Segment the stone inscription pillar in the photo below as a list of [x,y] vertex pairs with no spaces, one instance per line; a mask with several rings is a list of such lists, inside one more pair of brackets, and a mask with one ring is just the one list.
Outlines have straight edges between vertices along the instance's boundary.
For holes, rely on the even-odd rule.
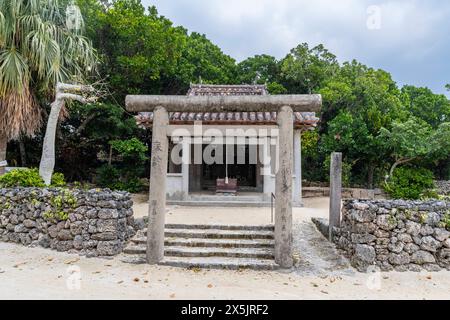
[[275,226],[275,262],[284,268],[291,268],[293,264],[292,253],[292,196],[293,192],[292,187],[293,177],[292,179],[293,165],[293,112],[291,107],[284,106],[278,114],[277,119],[279,130],[279,150],[278,169],[276,173],[276,179]]
[[164,257],[164,240],[165,218],[166,190],[166,183],[168,159],[168,143],[167,130],[169,123],[168,113],[165,108],[159,107],[154,110],[152,139],[151,160],[150,188],[149,203],[149,208],[147,236],[147,262],[150,264],[156,264],[162,261]]
[[331,153],[330,174],[330,198],[329,221],[329,237],[332,241],[332,235],[333,227],[340,227],[341,217],[341,209],[342,187],[342,153]]

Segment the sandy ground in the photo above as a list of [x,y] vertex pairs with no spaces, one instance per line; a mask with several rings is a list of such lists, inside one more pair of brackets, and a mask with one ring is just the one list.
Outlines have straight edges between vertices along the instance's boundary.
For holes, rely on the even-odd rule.
[[[93,258],[89,259],[39,248],[29,248],[12,244],[0,243],[0,299],[248,299],[252,300],[256,299],[450,299],[450,272],[430,273],[385,273],[364,274],[356,272],[339,259],[331,245],[322,239],[308,221],[313,216],[326,216],[327,199],[312,199],[307,201],[306,206],[313,209],[294,209],[294,232],[301,235],[294,239],[294,245],[301,260],[294,271],[254,271],[194,270],[157,266],[127,264],[120,261],[120,256],[110,260]],[[270,209],[232,208],[180,208],[171,208],[167,218],[168,222],[198,223],[261,224],[270,222]],[[145,214],[146,204],[136,204],[135,212],[137,216]]]
[[[237,208],[215,207],[214,208],[206,207],[190,207],[168,206],[167,208],[166,223],[206,224],[255,225],[271,224],[271,208],[249,208],[245,207]],[[303,221],[310,221],[311,217],[327,217],[329,204],[328,198],[314,198],[305,200],[305,208],[294,208],[293,213],[294,221],[298,222]],[[135,217],[142,217],[148,215],[147,195],[136,195],[133,200],[135,204],[133,208]]]

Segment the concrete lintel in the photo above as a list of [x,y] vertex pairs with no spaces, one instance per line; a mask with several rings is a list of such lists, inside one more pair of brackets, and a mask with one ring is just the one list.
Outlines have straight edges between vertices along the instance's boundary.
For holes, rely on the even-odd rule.
[[126,109],[131,112],[152,112],[158,106],[164,107],[169,112],[279,112],[283,106],[290,106],[294,112],[319,112],[322,103],[322,99],[321,95],[316,94],[314,95],[274,95],[252,96],[180,96],[158,95],[128,95],[126,98]]

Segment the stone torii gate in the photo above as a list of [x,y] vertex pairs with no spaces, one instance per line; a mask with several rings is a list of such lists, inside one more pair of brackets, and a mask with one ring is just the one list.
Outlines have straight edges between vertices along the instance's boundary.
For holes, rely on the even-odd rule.
[[228,96],[169,96],[147,95],[127,95],[126,100],[126,109],[131,112],[154,112],[152,139],[148,231],[147,233],[147,260],[149,264],[156,264],[162,261],[164,257],[164,241],[166,194],[166,181],[168,158],[168,140],[169,112],[277,112],[277,121],[279,129],[279,168],[276,174],[275,231],[275,262],[283,268],[291,268],[293,263],[291,251],[292,241],[292,189],[294,112],[316,112],[320,110],[322,99],[320,95]]

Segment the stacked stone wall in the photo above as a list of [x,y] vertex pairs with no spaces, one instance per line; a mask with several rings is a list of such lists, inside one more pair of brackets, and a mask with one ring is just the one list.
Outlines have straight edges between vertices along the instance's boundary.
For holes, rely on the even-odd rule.
[[16,188],[14,189],[0,189],[0,241],[17,243],[29,246],[38,246],[92,257],[99,256],[113,256],[120,253],[128,239],[134,235],[133,203],[129,194],[124,192],[116,192],[109,190],[88,190],[25,188]]
[[371,266],[376,266],[385,271],[419,271],[423,270],[432,271],[438,271],[444,269],[450,270],[450,203],[445,201],[430,201],[376,200],[372,201],[358,200],[347,200],[343,203],[341,228],[333,230],[333,240],[339,248],[345,251],[346,255],[350,258],[352,265],[361,271],[366,271]]

